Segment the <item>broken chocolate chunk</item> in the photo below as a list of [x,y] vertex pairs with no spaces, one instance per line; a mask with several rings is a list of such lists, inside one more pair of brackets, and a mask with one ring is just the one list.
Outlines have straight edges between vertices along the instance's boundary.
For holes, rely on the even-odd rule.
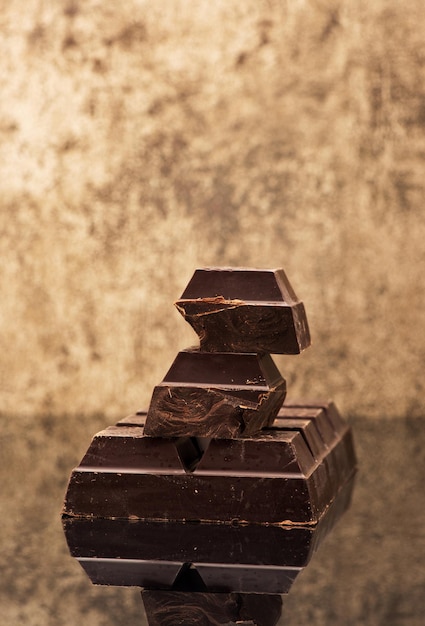
[[286,394],[286,385],[270,356],[246,353],[207,353],[192,349],[179,353],[162,383],[155,387],[148,412],[145,428],[145,435],[159,437],[193,436],[197,437],[218,438],[249,437],[256,434],[265,426],[270,426],[282,405]]
[[303,303],[298,300],[283,270],[267,270],[206,268],[196,270],[193,276],[181,297],[175,304],[179,311],[199,336],[201,349],[210,352],[252,352],[278,354],[298,354],[310,345],[310,335]]
[[[188,626],[237,626],[249,625],[256,626],[274,626],[278,623],[282,608],[282,600],[280,595],[274,594],[213,593],[209,592],[206,587],[203,591],[193,590],[190,582],[184,591],[155,591],[147,590],[141,591],[149,626],[174,626],[179,623]],[[188,569],[187,577],[189,577],[190,569]]]
[[202,591],[193,591],[190,586],[184,591],[156,591],[146,590],[142,592],[142,596],[148,620],[149,626],[173,626],[180,624],[197,626],[201,624],[207,626],[213,624],[217,626],[249,625],[258,626],[276,626],[281,615],[282,601],[280,596],[276,594],[212,593],[206,589]]

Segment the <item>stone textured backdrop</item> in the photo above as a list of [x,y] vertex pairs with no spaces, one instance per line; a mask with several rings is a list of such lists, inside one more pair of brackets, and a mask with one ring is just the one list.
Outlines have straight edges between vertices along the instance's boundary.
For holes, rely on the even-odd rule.
[[424,613],[424,575],[413,563],[425,543],[422,499],[424,435],[424,397],[425,221],[423,216],[425,137],[425,2],[419,0],[126,0],[3,0],[0,5],[0,478],[1,482],[0,623],[16,626],[123,625],[144,623],[138,590],[93,588],[77,563],[69,557],[59,518],[70,469],[79,462],[95,432],[149,403],[153,386],[161,380],[178,351],[197,340],[173,306],[197,266],[224,265],[284,268],[308,312],[314,345],[301,356],[275,358],[294,397],[332,397],[354,426],[361,468],[353,508],[302,576],[287,600],[284,624],[420,626]]
[[422,0],[368,2],[364,0],[228,1],[146,0],[25,1],[7,0],[0,10],[0,185],[1,255],[0,290],[0,411],[5,415],[66,414],[72,416],[100,414],[115,419],[148,404],[153,386],[162,379],[177,351],[195,342],[195,336],[172,307],[196,266],[221,265],[284,267],[309,316],[314,345],[302,356],[276,359],[293,396],[333,396],[344,413],[380,417],[419,415],[423,412],[425,342],[423,176],[425,101],[425,8]]

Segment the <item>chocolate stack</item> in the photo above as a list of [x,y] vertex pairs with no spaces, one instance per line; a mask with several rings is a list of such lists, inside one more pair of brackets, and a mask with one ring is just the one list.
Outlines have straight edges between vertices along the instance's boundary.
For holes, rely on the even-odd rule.
[[297,300],[282,270],[269,271],[222,269],[208,269],[196,271],[176,306],[200,337],[200,348],[180,352],[162,383],[155,388],[146,421],[145,435],[165,437],[184,436],[229,439],[255,436],[265,427],[271,426],[285,398],[286,385],[269,353],[291,354],[298,353],[311,343],[303,304]]
[[141,411],[96,434],[80,465],[72,472],[65,500],[63,519],[69,547],[95,584],[136,585],[147,589],[181,593],[178,583],[194,570],[204,593],[286,593],[300,570],[305,567],[324,535],[349,505],[356,463],[351,432],[331,402],[285,403],[286,384],[269,354],[298,354],[311,344],[304,306],[296,296],[282,270],[197,269],[176,306],[199,336],[200,346],[179,352],[163,381],[155,387],[148,412]]

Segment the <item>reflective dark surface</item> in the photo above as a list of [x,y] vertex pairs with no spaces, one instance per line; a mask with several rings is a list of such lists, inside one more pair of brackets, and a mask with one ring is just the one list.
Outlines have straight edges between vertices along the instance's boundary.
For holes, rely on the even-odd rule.
[[232,525],[148,522],[140,520],[64,519],[64,528],[71,553],[75,556],[93,583],[102,585],[143,586],[142,597],[149,626],[170,625],[217,625],[250,624],[258,626],[275,626],[279,622],[282,606],[281,594],[288,593],[295,579],[308,563],[322,541],[350,505],[355,479],[351,479],[343,488],[327,512],[316,525],[292,527],[253,525]]
[[316,525],[284,526],[205,524],[169,522],[165,523],[115,519],[64,519],[64,528],[71,554],[77,559],[93,583],[106,585],[135,586],[162,589],[173,589],[176,581],[190,566],[204,583],[204,589],[213,592],[244,592],[281,594],[288,593],[296,577],[308,563],[320,544],[350,504],[354,483],[354,478],[344,486],[331,506]]
[[[422,562],[425,549],[425,433],[422,419],[371,420],[357,417],[350,420],[354,432],[359,468],[351,506],[324,540],[306,568],[300,573],[288,594],[284,596],[279,626],[364,626],[422,626],[425,613],[425,569]],[[93,586],[76,559],[70,558],[59,517],[69,472],[83,455],[93,433],[105,426],[104,418],[89,422],[46,417],[40,420],[4,421],[1,437],[2,448],[0,458],[2,482],[0,497],[2,517],[0,597],[0,623],[27,626],[146,626],[147,622],[139,589]]]
[[[280,594],[287,594],[299,573],[307,566],[314,552],[351,503],[357,463],[350,429],[331,402],[285,405],[274,424],[252,438],[199,440],[198,450],[199,458],[190,471],[182,450],[182,438],[152,438],[146,434],[141,414],[125,419],[95,435],[79,466],[73,470],[65,497],[62,520],[70,554],[76,558],[94,585],[141,587],[149,624],[252,624],[258,626],[274,626],[279,620],[281,603]],[[195,437],[185,439],[184,448],[198,443]]]
[[280,595],[268,594],[226,593],[212,593],[205,590],[199,589],[195,591],[142,591],[143,602],[149,626],[175,626],[179,625],[208,626],[231,626],[236,625],[275,626],[280,620],[282,609],[282,599]]

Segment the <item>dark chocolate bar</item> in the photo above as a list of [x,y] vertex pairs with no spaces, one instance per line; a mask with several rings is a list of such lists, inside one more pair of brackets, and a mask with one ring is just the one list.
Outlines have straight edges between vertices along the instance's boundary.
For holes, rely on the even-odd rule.
[[190,436],[216,438],[249,437],[259,432],[262,427],[271,425],[283,403],[286,393],[286,384],[270,356],[246,353],[207,353],[196,350],[187,350],[179,353],[161,384],[155,387],[146,420],[145,435],[159,437]]
[[[320,494],[312,494],[313,502],[310,498],[309,483],[315,480],[314,470],[320,471],[299,432],[281,434],[275,430],[254,439],[212,440],[193,473],[187,473],[176,452],[174,467],[168,467],[171,456],[164,462],[159,451],[156,468],[149,468],[144,461],[139,468],[134,466],[134,459],[142,459],[152,438],[144,436],[141,428],[112,427],[96,435],[94,443],[80,466],[72,472],[65,504],[65,514],[81,516],[121,517],[126,519],[214,521],[226,523],[236,522],[280,523],[286,520],[305,522],[317,519],[326,498],[323,492],[327,486],[322,483]],[[169,440],[157,438],[156,449],[164,442],[165,449],[169,448]],[[122,452],[122,448],[130,450],[128,465]],[[256,469],[247,465],[252,458],[256,464]],[[114,460],[115,451],[119,456],[116,464]],[[255,458],[263,448],[260,459]],[[252,507],[252,497],[257,503]]]
[[148,587],[162,589],[175,588],[175,581],[180,578],[188,563],[192,563],[192,571],[198,573],[210,591],[239,591],[287,593],[296,577],[307,565],[326,535],[349,506],[354,483],[352,476],[343,486],[330,506],[316,525],[263,525],[257,524],[239,525],[166,522],[150,522],[139,520],[70,517],[63,520],[65,534],[71,554],[78,560],[94,584]]
[[319,402],[304,405],[295,403],[285,404],[281,409],[273,426],[287,430],[296,430],[302,432],[312,454],[314,458],[321,466],[326,475],[326,481],[331,491],[337,491],[339,487],[351,474],[356,467],[357,463],[354,447],[352,432],[347,423],[342,419],[333,403]]
[[[295,580],[303,568],[291,567],[255,566],[235,564],[228,564],[196,563],[194,566],[204,581],[209,591],[221,593],[232,591],[255,593],[262,593],[266,592],[284,594],[288,593]],[[130,560],[82,557],[77,559],[94,585],[98,585],[139,587],[150,589],[171,589],[186,563],[179,562]]]
[[267,593],[263,594],[223,593],[211,593],[206,590],[198,591],[192,591],[190,586],[184,591],[156,591],[146,590],[142,591],[142,597],[145,608],[149,626],[175,626],[182,623],[186,626],[212,625],[219,626],[247,625],[260,626],[277,626],[282,610],[282,600],[280,595]]
[[344,483],[355,469],[355,459],[350,430],[342,434],[330,430],[327,414],[321,409],[310,409],[311,417],[300,424],[297,409],[293,409],[291,418],[277,418],[277,426],[263,430],[256,437],[205,441],[192,438],[186,440],[185,447],[192,451],[185,456],[182,452],[182,439],[145,437],[142,426],[122,426],[111,427],[96,435],[80,466],[72,472],[64,509],[65,515],[112,517],[127,519],[194,521],[231,523],[290,524],[317,523]]
[[335,433],[344,433],[348,429],[348,425],[340,415],[333,401],[327,401],[322,399],[297,401],[291,398],[286,400],[285,407],[289,408],[309,411],[311,409],[321,409],[326,413],[328,421],[330,422]]
[[130,519],[87,517],[64,517],[63,524],[72,557],[81,558],[151,561],[206,563],[237,564],[304,568],[326,533],[336,522],[349,505],[354,483],[351,475],[317,524],[286,525],[187,523],[167,521],[162,522]]
[[201,349],[210,352],[252,352],[278,354],[298,354],[310,345],[310,335],[303,303],[298,300],[283,270],[259,270],[231,268],[206,268],[196,270],[193,276],[179,300],[175,303],[177,308],[199,336]]

